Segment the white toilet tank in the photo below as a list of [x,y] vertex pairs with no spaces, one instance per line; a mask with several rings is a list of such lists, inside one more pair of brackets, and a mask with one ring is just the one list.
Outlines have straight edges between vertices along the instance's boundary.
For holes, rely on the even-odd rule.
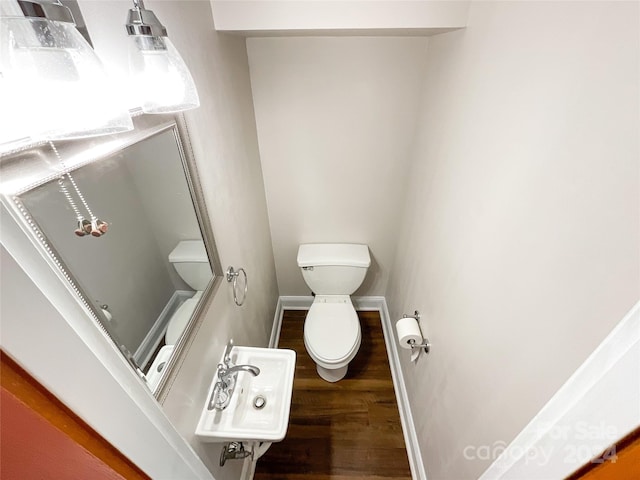
[[175,269],[182,279],[192,288],[197,291],[201,291],[205,289],[212,277],[212,273],[204,244],[202,240],[187,240],[179,242],[169,255],[169,260],[173,265]]
[[371,261],[367,245],[357,244],[303,244],[299,247],[297,259],[298,266],[301,267],[304,279],[307,284],[316,295],[350,295],[358,289],[363,281]]

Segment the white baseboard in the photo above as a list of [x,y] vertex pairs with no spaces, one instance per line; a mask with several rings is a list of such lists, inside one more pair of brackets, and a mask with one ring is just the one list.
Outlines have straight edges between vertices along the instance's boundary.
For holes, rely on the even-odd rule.
[[398,346],[393,333],[393,327],[387,305],[384,297],[380,297],[380,313],[384,335],[397,401],[412,477],[415,480],[426,480],[427,478],[423,460],[419,446],[418,436],[412,414],[405,382],[400,363]]
[[280,297],[277,302],[270,339],[268,347],[271,348],[277,348],[279,341],[280,333],[282,324],[283,310],[284,312],[282,297]]
[[[392,377],[395,392],[412,476],[414,480],[426,480],[426,476],[417,437],[403,376],[399,360],[397,344],[394,340],[393,329],[385,298],[381,296],[366,296],[362,297],[352,297],[352,301],[357,311],[376,311],[380,313],[381,321]],[[283,296],[278,299],[272,330],[269,348],[277,348],[284,310],[308,310],[312,304],[314,297],[310,296]],[[242,480],[250,480],[255,470],[255,461],[251,466],[247,465],[243,471],[251,475]]]
[[[308,310],[311,306],[314,300],[314,296],[281,296],[278,301],[278,305],[283,310]],[[382,306],[385,302],[384,296],[352,296],[351,300],[356,310],[363,311],[381,311]]]
[[380,296],[359,296],[351,297],[352,302],[357,311],[379,311],[382,319],[383,310],[386,305],[385,297]]
[[314,297],[312,296],[282,296],[278,298],[283,310],[308,310],[313,303]]

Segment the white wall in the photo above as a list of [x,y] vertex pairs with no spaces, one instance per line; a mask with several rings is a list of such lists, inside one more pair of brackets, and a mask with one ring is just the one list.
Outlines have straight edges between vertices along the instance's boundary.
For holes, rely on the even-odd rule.
[[[583,465],[602,452],[609,452],[604,458],[614,462],[621,446],[612,447],[622,438],[637,429],[640,424],[640,301],[631,310],[573,374],[508,446],[479,480],[515,479],[522,480],[538,480],[542,478],[565,478],[575,471],[577,465]],[[468,452],[473,455],[480,451],[472,449]],[[624,395],[612,395],[612,392],[624,392]]]
[[175,267],[168,262],[168,256],[181,240],[194,240],[202,238],[186,179],[183,165],[178,154],[174,132],[165,132],[149,141],[133,145],[127,149],[127,156],[133,160],[124,163],[130,172],[134,183],[137,189],[148,221],[162,258],[165,260],[166,269],[176,290],[193,290],[177,273]]
[[295,262],[299,243],[322,242],[364,243],[369,245],[373,262],[359,295],[383,295],[394,254],[408,168],[409,152],[417,117],[427,40],[423,38],[369,38],[363,37],[307,38],[250,38],[247,44],[261,157],[280,295],[306,295],[310,293]]
[[477,478],[491,461],[466,461],[462,453],[466,446],[495,446],[497,442],[509,443],[636,302],[640,293],[639,116],[639,51],[638,4],[630,2],[472,2],[467,30],[430,38],[421,115],[397,255],[392,269],[387,299],[393,319],[417,309],[423,313],[422,328],[433,343],[432,354],[411,365],[406,358],[402,366],[429,480]]
[[446,29],[465,27],[469,2],[465,0],[448,1],[414,0],[312,0],[211,0],[213,8],[216,30],[238,32],[247,35],[267,36],[272,34],[283,35],[307,35],[312,32],[318,35],[327,35],[347,33],[361,35],[394,33],[402,35],[408,32],[415,34],[433,34]]

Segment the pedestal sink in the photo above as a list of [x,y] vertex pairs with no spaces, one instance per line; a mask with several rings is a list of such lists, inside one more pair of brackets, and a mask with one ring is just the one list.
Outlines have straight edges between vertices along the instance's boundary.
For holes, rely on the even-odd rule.
[[296,355],[293,350],[234,346],[231,351],[231,362],[235,365],[252,365],[260,369],[259,375],[254,376],[248,372],[239,371],[229,405],[222,410],[209,409],[217,377],[213,378],[196,430],[196,435],[202,442],[222,442],[235,441],[276,442],[282,440],[286,433],[289,419]]

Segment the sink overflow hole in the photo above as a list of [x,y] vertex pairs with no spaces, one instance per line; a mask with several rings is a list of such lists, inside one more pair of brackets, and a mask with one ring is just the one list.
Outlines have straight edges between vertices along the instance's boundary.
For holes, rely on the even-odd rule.
[[261,395],[259,395],[254,398],[253,403],[254,408],[259,409],[260,409],[264,408],[267,402],[265,397]]

